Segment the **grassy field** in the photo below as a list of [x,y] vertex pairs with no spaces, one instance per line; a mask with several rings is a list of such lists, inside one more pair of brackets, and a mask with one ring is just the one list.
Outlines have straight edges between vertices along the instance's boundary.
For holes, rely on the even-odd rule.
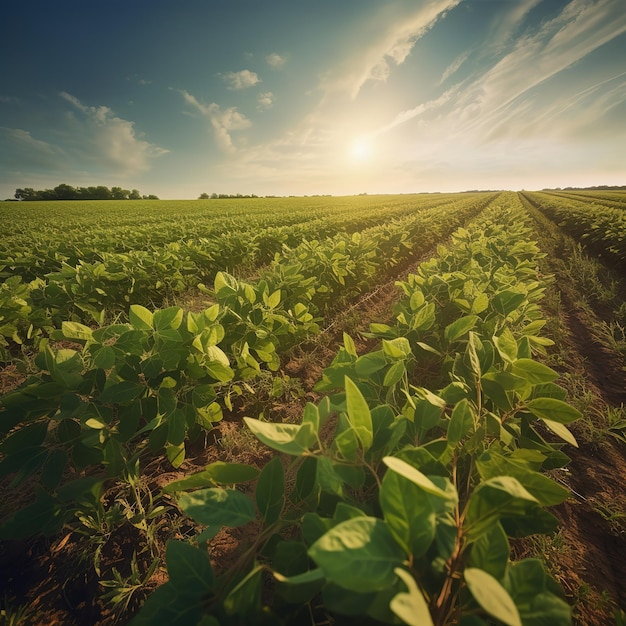
[[505,192],[231,200],[14,203],[0,205],[5,234],[0,246],[0,382],[0,479],[5,497],[0,508],[0,570],[4,582],[0,624],[255,624],[431,623],[582,624],[625,623],[626,496],[619,479],[626,471],[626,315],[624,194]]

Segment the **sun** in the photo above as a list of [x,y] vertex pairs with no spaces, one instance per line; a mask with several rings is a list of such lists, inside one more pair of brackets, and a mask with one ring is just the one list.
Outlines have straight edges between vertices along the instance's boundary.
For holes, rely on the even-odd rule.
[[356,161],[368,161],[373,155],[373,147],[370,139],[366,137],[356,137],[350,146],[349,154],[351,158]]

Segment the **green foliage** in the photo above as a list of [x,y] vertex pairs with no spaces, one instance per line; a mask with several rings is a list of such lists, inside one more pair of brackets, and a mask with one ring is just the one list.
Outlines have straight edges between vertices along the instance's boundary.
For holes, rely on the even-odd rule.
[[[178,496],[182,507],[208,528],[197,540],[201,546],[220,524],[237,525],[254,519],[261,527],[254,545],[223,580],[218,579],[204,617],[221,623],[295,623],[318,596],[329,613],[393,624],[485,624],[494,619],[504,624],[570,624],[571,612],[539,560],[510,561],[509,537],[554,532],[557,520],[545,509],[566,499],[567,491],[540,472],[564,464],[563,444],[546,441],[542,423],[566,441],[575,442],[566,426],[580,415],[564,401],[556,372],[535,360],[550,342],[539,334],[544,322],[538,304],[545,285],[537,270],[538,248],[529,239],[522,212],[506,198],[470,227],[456,231],[450,248],[440,247],[438,257],[424,263],[401,287],[405,297],[397,307],[395,325],[374,325],[371,334],[381,339],[380,349],[359,356],[349,336],[318,387],[331,394],[317,405],[307,405],[300,424],[275,424],[246,417],[246,424],[262,442],[290,458],[295,480],[286,494],[282,462],[277,457],[261,472],[253,495],[213,487]],[[150,597],[135,623],[157,623],[158,606],[167,611],[177,602],[167,588]],[[439,372],[434,384],[417,386],[424,363]],[[264,594],[260,593],[263,571],[271,575]],[[190,605],[197,606],[203,596],[200,590]],[[279,535],[285,529],[290,534],[288,542]],[[200,623],[198,613],[186,623]],[[167,560],[171,580],[174,563]],[[322,434],[332,423],[335,432]]]

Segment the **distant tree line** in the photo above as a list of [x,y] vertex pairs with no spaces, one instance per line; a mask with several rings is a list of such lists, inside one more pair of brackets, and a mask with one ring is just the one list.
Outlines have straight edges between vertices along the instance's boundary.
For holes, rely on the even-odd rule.
[[109,188],[105,186],[75,187],[65,184],[60,184],[52,189],[38,190],[31,188],[18,188],[14,195],[15,199],[24,201],[49,200],[143,200],[158,200],[159,198],[155,195],[141,195],[137,189],[129,190],[118,187]]
[[208,193],[201,193],[198,199],[235,199],[254,198],[258,198],[259,196],[252,194],[242,195],[244,194],[221,194],[213,193],[209,195]]
[[622,191],[626,190],[626,186],[602,185],[596,185],[598,186],[580,187],[565,187],[545,188],[541,191],[562,191],[579,190],[583,191],[587,190],[604,191]]

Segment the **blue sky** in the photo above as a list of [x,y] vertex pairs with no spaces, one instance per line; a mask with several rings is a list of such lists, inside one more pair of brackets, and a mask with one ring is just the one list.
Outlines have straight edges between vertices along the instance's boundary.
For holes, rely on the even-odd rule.
[[21,0],[4,6],[0,57],[0,198],[12,197],[16,187],[48,188],[58,184],[123,186],[167,198],[194,198],[203,192],[283,195],[421,192],[495,188],[513,189],[626,183],[626,0],[180,0],[110,0],[106,2]]

